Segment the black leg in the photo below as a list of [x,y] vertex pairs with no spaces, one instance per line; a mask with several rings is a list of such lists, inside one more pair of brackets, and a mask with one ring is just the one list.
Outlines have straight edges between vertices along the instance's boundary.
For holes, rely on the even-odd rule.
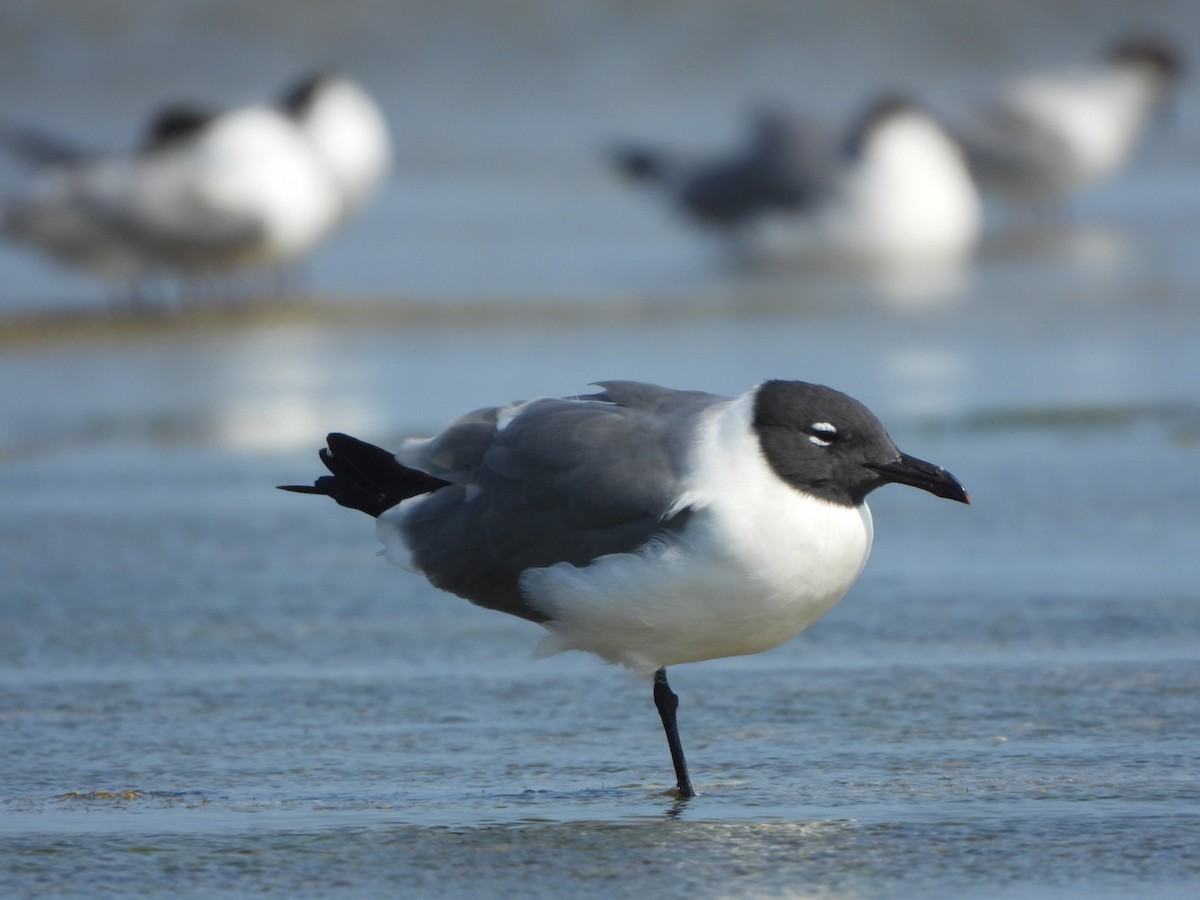
[[677,728],[676,713],[678,706],[678,697],[669,687],[665,668],[661,668],[655,673],[653,693],[655,704],[659,712],[667,738],[677,779],[677,789],[680,796],[685,799],[693,797],[694,793],[690,780]]

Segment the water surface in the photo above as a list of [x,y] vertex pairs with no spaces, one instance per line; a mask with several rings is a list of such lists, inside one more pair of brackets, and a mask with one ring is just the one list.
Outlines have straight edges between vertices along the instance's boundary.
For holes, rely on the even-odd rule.
[[[929,85],[946,68],[962,91],[1067,33],[1078,48],[1121,23],[1115,6],[1063,7],[1075,31],[981,7],[953,13],[966,48],[939,56],[943,4],[926,4],[906,27],[871,4],[808,11],[822,26],[798,54],[768,3],[735,28],[715,4],[681,33],[675,4],[654,4],[639,24],[585,3],[553,16],[536,4],[512,7],[510,32],[409,3],[410,31],[371,30],[350,15],[331,48],[361,48],[368,73],[396,72],[389,96],[407,163],[370,221],[314,262],[312,298],[297,306],[196,311],[141,320],[104,315],[103,291],[5,251],[0,333],[0,887],[3,896],[410,896],[1193,897],[1199,884],[1200,484],[1200,256],[1200,178],[1186,99],[1178,144],[1159,144],[1129,176],[1082,199],[1072,219],[1043,230],[1009,218],[955,283],[931,290],[841,271],[789,266],[739,269],[581,161],[611,129],[695,122],[695,137],[719,136],[739,100],[784,68],[871,57],[877,67],[807,96],[831,110],[910,57],[912,77]],[[335,428],[389,445],[474,407],[543,393],[572,394],[614,376],[735,394],[770,376],[824,381],[866,401],[905,450],[948,466],[971,490],[971,508],[896,487],[872,495],[877,547],[845,602],[799,639],[768,654],[673,669],[685,744],[700,797],[684,805],[670,798],[671,768],[648,685],[585,656],[532,657],[541,630],[449,597],[378,559],[372,523],[334,505],[272,490],[317,475],[316,447]],[[27,10],[28,54],[6,64],[36,104],[102,120],[84,76],[75,99],[30,74],[71,66],[88,75],[114,41],[140,35],[114,66],[113,113],[130,113],[161,86],[132,77],[164,54],[159,25],[194,15],[199,49],[223,30],[199,2],[149,16],[146,5],[113,3],[57,32]],[[277,28],[255,3],[237,14],[241,36],[217,82],[282,77],[317,28],[308,17]],[[739,85],[719,92],[706,47],[728,31]],[[531,38],[571,78],[549,79],[519,64]],[[478,53],[407,56],[428,34]],[[164,81],[195,76],[201,59],[191,47]],[[1193,23],[1196,7],[1160,3],[1151,13]],[[644,96],[630,87],[652,72],[661,88]],[[456,103],[431,100],[435,73]]]

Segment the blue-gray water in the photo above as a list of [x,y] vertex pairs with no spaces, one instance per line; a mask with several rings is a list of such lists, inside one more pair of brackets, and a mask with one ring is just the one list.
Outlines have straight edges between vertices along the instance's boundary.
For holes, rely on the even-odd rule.
[[[402,14],[353,3],[341,23],[308,18],[273,29],[263,6],[208,3],[177,4],[44,5],[15,8],[26,37],[3,71],[33,113],[96,124],[99,70],[113,73],[112,112],[130,117],[165,84],[201,87],[205,50],[226,56],[213,90],[306,66],[320,32],[334,56],[361,50],[365,72],[386,83],[401,152],[394,183],[374,211],[313,261],[314,290],[313,308],[134,321],[28,319],[37,310],[103,309],[103,291],[4,248],[0,327],[0,896],[315,896],[1192,897],[1200,882],[1200,180],[1193,93],[1183,98],[1177,131],[1161,135],[1126,176],[1081,198],[1071,220],[1042,232],[1015,220],[994,231],[959,285],[929,294],[835,272],[730,270],[705,245],[608,181],[587,155],[618,129],[721,136],[745,94],[832,59],[871,59],[872,69],[796,95],[827,112],[899,69],[927,87],[944,71],[958,93],[1062,40],[1081,52],[1124,22],[1120,6],[1080,4],[1009,14],[978,5],[917,4],[907,26],[874,4],[806,6],[814,31],[780,32],[783,4],[734,17],[718,5],[651,3],[643,13],[590,4],[510,4],[482,25],[459,7],[409,3]],[[672,772],[648,686],[585,656],[532,659],[540,630],[448,597],[379,559],[366,517],[272,487],[317,475],[316,446],[334,428],[386,443],[434,428],[459,411],[535,393],[577,393],[595,378],[632,377],[732,394],[772,375],[824,381],[875,408],[905,450],[948,466],[972,491],[970,508],[897,487],[875,493],[876,551],[844,603],[795,642],[762,656],[681,667],[671,673],[698,798],[682,807],[664,795]],[[1152,17],[1196,30],[1196,7],[1155,3]],[[708,55],[731,45],[725,80]],[[76,74],[70,90],[47,77],[60,66]],[[630,84],[653,74],[660,89],[642,96]]]

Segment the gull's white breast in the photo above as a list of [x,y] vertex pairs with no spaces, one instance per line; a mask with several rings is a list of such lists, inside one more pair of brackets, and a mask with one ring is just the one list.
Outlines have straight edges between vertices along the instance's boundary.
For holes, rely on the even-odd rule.
[[532,603],[550,617],[544,653],[579,648],[642,672],[680,663],[761,652],[793,638],[831,608],[859,575],[869,553],[873,534],[869,509],[838,506],[805,494],[783,483],[770,468],[751,429],[753,393],[712,408],[697,437],[687,491],[676,505],[694,510],[682,534],[627,553],[603,556],[584,568],[561,564],[526,572],[520,584]]
[[332,176],[294,125],[278,112],[264,107],[249,107],[227,114],[213,131],[193,151],[197,168],[190,186],[197,203],[234,216],[243,216],[260,224],[263,234],[261,246],[246,249],[251,262],[270,265],[290,261],[308,251],[335,223],[340,212],[340,198]]
[[385,176],[391,160],[390,136],[382,114],[367,94],[351,81],[340,77],[323,85],[320,96],[314,107],[300,122],[300,127],[326,162],[344,195],[345,214],[353,213],[363,206]]
[[841,188],[843,201],[830,208],[824,224],[840,246],[869,257],[921,259],[958,256],[969,252],[977,242],[981,228],[981,208],[979,197],[961,152],[935,122],[920,114],[899,116],[879,128],[880,132],[870,141],[862,164],[843,175]]

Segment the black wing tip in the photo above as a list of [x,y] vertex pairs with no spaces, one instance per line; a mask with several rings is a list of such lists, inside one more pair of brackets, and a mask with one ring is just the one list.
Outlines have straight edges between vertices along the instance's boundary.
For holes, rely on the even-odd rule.
[[308,494],[324,495],[327,493],[315,485],[277,485],[276,489],[289,492]]
[[383,448],[348,434],[339,432],[329,432],[325,438],[327,446],[319,451],[323,460],[331,454],[336,456],[339,452],[343,453],[361,450],[377,458],[387,457],[394,460],[393,454]]
[[328,496],[340,505],[377,517],[403,500],[444,487],[449,482],[399,463],[391,452],[370,443],[340,432],[331,432],[326,436],[327,446],[319,450],[319,457],[331,474],[318,478],[313,485],[280,485],[279,489],[294,493]]

